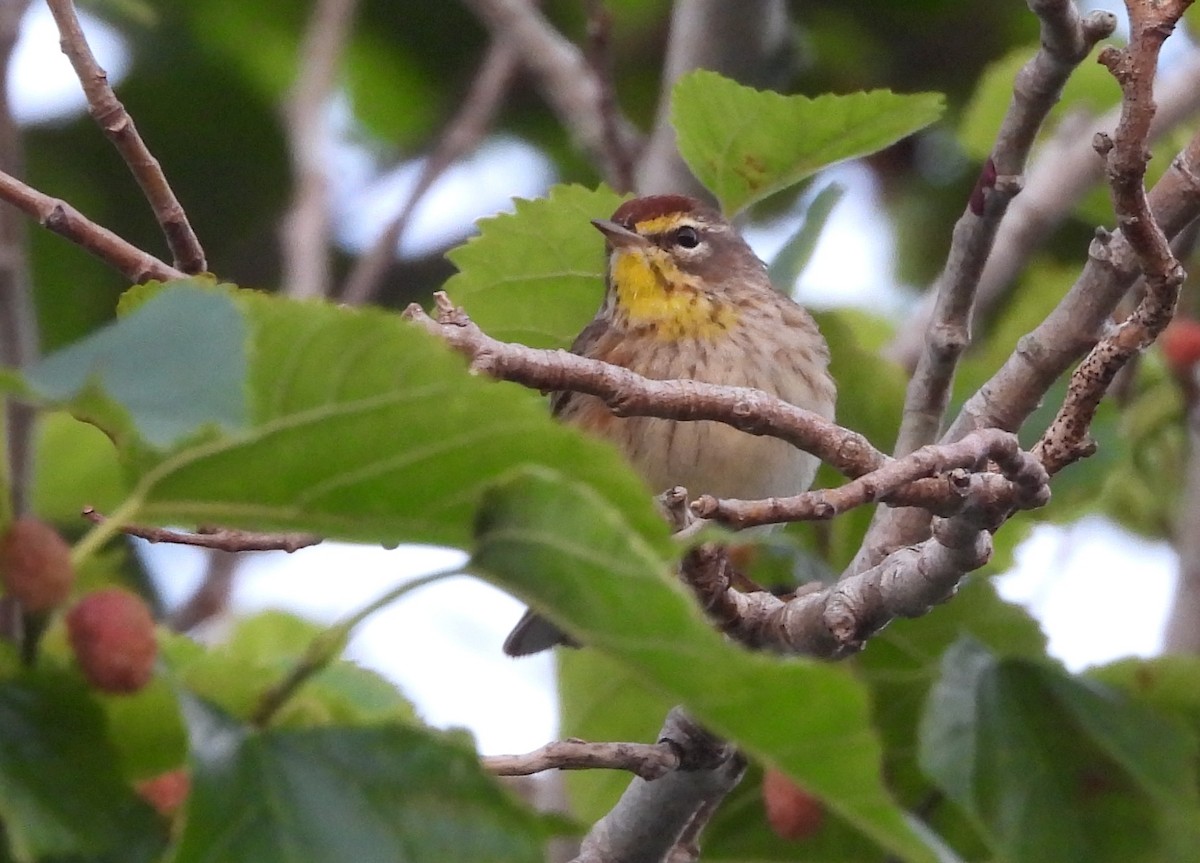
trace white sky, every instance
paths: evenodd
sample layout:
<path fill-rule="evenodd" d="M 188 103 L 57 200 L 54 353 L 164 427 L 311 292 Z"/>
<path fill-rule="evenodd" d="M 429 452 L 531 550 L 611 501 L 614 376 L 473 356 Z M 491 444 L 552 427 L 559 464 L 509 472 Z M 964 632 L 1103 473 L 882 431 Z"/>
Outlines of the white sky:
<path fill-rule="evenodd" d="M 545 656 L 517 661 L 503 657 L 499 644 L 521 610 L 516 600 L 472 579 L 458 578 L 411 593 L 361 627 L 350 647 L 350 656 L 396 681 L 432 724 L 471 728 L 485 754 L 532 750 L 556 735 L 551 658 Z M 1068 527 L 1040 526 L 1018 552 L 1016 568 L 998 580 L 1002 595 L 1029 607 L 1049 632 L 1051 652 L 1074 669 L 1128 655 L 1153 655 L 1157 650 L 1177 564 L 1171 547 L 1132 536 L 1095 517 Z M 238 579 L 232 608 L 239 614 L 280 607 L 328 623 L 361 607 L 405 579 L 456 564 L 462 553 L 425 547 L 379 548 L 328 544 L 299 552 L 250 555 Z M 834 169 L 828 177 L 848 187 L 797 290 L 803 301 L 823 306 L 852 304 L 895 311 L 899 294 L 886 285 L 892 242 L 868 171 L 852 164 Z M 552 180 L 552 165 L 532 147 L 503 138 L 445 174 L 416 213 L 402 251 L 419 255 L 469 233 L 473 218 L 506 207 L 510 196 L 536 197 Z M 8 88 L 20 122 L 50 122 L 75 115 L 86 107 L 73 73 L 58 49 L 56 32 L 44 6 L 33 4 L 19 43 Z M 333 173 L 339 184 L 335 209 L 358 217 L 341 222 L 338 237 L 349 248 L 364 248 L 414 181 L 419 166 L 414 161 L 384 176 L 364 153 L 346 147 Z M 200 577 L 204 554 L 190 548 L 142 545 L 168 600 L 186 597 Z M 125 69 L 125 55 L 114 32 L 87 21 L 93 48 L 115 84 Z M 768 259 L 795 227 L 784 221 L 749 233 L 759 253 Z M 1135 584 L 1140 601 L 1129 604 L 1130 585 Z"/>

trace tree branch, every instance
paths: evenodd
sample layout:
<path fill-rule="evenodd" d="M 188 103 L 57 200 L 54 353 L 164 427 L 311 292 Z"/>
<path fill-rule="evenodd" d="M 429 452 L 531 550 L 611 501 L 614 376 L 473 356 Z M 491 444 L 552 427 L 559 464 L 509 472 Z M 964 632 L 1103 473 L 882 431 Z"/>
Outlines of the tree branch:
<path fill-rule="evenodd" d="M 1121 230 L 1111 234 L 1101 230 L 1089 248 L 1089 259 L 1078 279 L 1054 309 L 1038 326 L 1019 340 L 1013 353 L 983 386 L 969 398 L 941 440 L 946 443 L 958 440 L 974 429 L 997 428 L 1015 432 L 1036 409 L 1051 386 L 1099 340 L 1119 303 L 1140 275 L 1138 256 Z M 1148 194 L 1150 213 L 1167 237 L 1175 237 L 1200 215 L 1200 133 L 1191 140 Z M 929 515 L 913 509 L 885 509 L 872 526 L 848 574 L 873 566 L 894 549 L 920 542 L 929 535 Z"/>
<path fill-rule="evenodd" d="M 650 416 L 681 420 L 716 420 L 749 433 L 777 437 L 815 455 L 849 476 L 860 476 L 888 462 L 888 457 L 873 447 L 864 436 L 754 388 L 713 385 L 694 381 L 668 381 L 645 378 L 623 367 L 557 350 L 540 350 L 487 337 L 442 291 L 434 294 L 437 319 L 431 319 L 416 303 L 409 306 L 403 315 L 470 359 L 472 370 L 544 391 L 573 390 L 602 398 L 617 416 Z"/>
<path fill-rule="evenodd" d="M 1029 5 L 1041 22 L 1041 48 L 1019 72 L 1014 83 L 1013 96 L 994 145 L 965 210 L 955 226 L 947 262 L 934 287 L 937 298 L 914 375 L 909 384 L 895 454 L 900 457 L 936 439 L 948 405 L 958 360 L 970 342 L 972 313 L 977 285 L 1010 201 L 1022 189 L 1024 168 L 1038 131 L 1058 99 L 1069 76 L 1099 40 L 1111 34 L 1117 21 L 1112 13 L 1096 12 L 1081 20 L 1072 0 L 1030 0 Z"/>
<path fill-rule="evenodd" d="M 330 141 L 328 110 L 340 57 L 356 11 L 357 0 L 316 0 L 296 62 L 297 74 L 284 108 L 286 137 L 291 157 L 295 192 L 280 229 L 283 264 L 283 286 L 288 295 L 299 298 L 324 297 L 330 288 L 328 178 Z"/>
<path fill-rule="evenodd" d="M 698 517 L 716 519 L 737 529 L 782 522 L 830 519 L 858 506 L 883 501 L 905 500 L 905 505 L 914 505 L 896 493 L 913 482 L 946 473 L 951 475 L 946 481 L 958 497 L 952 500 L 957 511 L 967 504 L 972 474 L 984 470 L 989 460 L 1011 459 L 1018 446 L 1014 435 L 997 429 L 977 431 L 952 444 L 929 445 L 886 464 L 837 488 L 816 490 L 790 497 L 748 501 L 700 496 L 691 507 Z M 946 506 L 942 514 L 950 514 Z"/>
<path fill-rule="evenodd" d="M 530 753 L 522 755 L 506 755 L 485 757 L 481 759 L 485 770 L 496 775 L 510 776 L 527 775 L 549 770 L 611 769 L 629 771 L 647 781 L 652 781 L 680 767 L 682 757 L 674 744 L 666 740 L 653 744 L 620 742 L 591 743 L 577 739 L 569 739 L 550 743 Z"/>
<path fill-rule="evenodd" d="M 1085 131 L 1089 126 L 1112 131 L 1119 120 L 1119 107 L 1093 123 L 1090 117 L 1066 118 L 1040 148 L 1026 175 L 1024 189 L 1013 201 L 997 233 L 992 250 L 980 274 L 973 320 L 986 319 L 998 308 L 1035 251 L 1074 210 L 1082 198 L 1103 179 L 1104 160 L 1098 157 Z M 1159 107 L 1150 135 L 1157 140 L 1200 108 L 1200 50 L 1192 50 L 1155 85 Z M 908 320 L 887 350 L 887 355 L 910 370 L 916 366 L 937 296 L 931 288 L 915 314 Z"/>
<path fill-rule="evenodd" d="M 341 293 L 343 302 L 352 305 L 361 305 L 370 301 L 378 289 L 387 268 L 395 257 L 399 242 L 417 205 L 441 175 L 456 161 L 474 149 L 490 127 L 519 67 L 519 58 L 510 43 L 497 40 L 492 43 L 456 115 L 449 121 L 424 164 L 407 200 L 367 253 L 361 257 L 347 279 Z"/>
<path fill-rule="evenodd" d="M 36 360 L 40 341 L 39 327 L 31 286 L 27 248 L 28 240 L 24 221 L 18 213 L 6 209 L 0 215 L 0 364 L 13 368 L 24 368 Z M 6 499 L 0 501 L 0 521 L 25 514 L 29 510 L 32 473 L 34 413 L 31 407 L 16 399 L 5 398 L 0 436 L 4 441 L 4 464 L 0 466 L 0 487 L 5 489 Z M 0 93 L 0 169 L 15 174 L 23 173 L 23 154 L 19 132 L 5 91 Z M 20 23 L 28 5 L 27 0 L 0 5 L 0 74 L 8 81 L 13 50 L 19 35 Z M 6 634 L 5 616 L 0 612 L 0 634 Z"/>
<path fill-rule="evenodd" d="M 8 174 L 0 172 L 0 198 L 17 207 L 45 228 L 75 243 L 121 273 L 133 283 L 138 284 L 153 279 L 165 280 L 187 278 L 188 274 L 163 262 L 129 243 L 111 231 L 89 220 L 66 202 L 43 194 Z"/>
<path fill-rule="evenodd" d="M 187 545 L 229 552 L 262 551 L 282 550 L 288 553 L 323 542 L 323 538 L 313 534 L 299 533 L 260 533 L 227 528 L 211 527 L 202 528 L 195 534 L 151 526 L 139 525 L 122 525 L 117 529 L 122 533 L 154 543 L 162 542 Z M 104 523 L 108 519 L 91 507 L 85 507 L 81 513 L 84 518 L 96 525 Z"/>
<path fill-rule="evenodd" d="M 1042 506 L 1049 498 L 1048 474 L 1033 456 L 1018 449 L 1015 439 L 998 436 L 989 441 L 979 437 L 978 444 L 990 443 L 992 457 L 1010 485 L 1003 488 L 988 484 L 975 485 L 962 512 L 949 518 L 935 518 L 931 539 L 894 552 L 874 566 L 829 586 L 803 589 L 787 601 L 766 592 L 742 593 L 731 588 L 732 574 L 723 549 L 710 543 L 690 552 L 683 563 L 683 578 L 698 595 L 703 607 L 723 631 L 749 646 L 836 660 L 858 651 L 868 638 L 896 617 L 920 617 L 953 595 L 962 576 L 986 564 L 992 552 L 991 535 L 1014 510 Z"/>
<path fill-rule="evenodd" d="M 614 808 L 595 824 L 584 839 L 576 863 L 660 863 L 682 837 L 694 838 L 693 824 L 697 817 L 711 811 L 739 782 L 745 770 L 745 761 L 735 748 L 699 727 L 679 708 L 672 708 L 658 736 L 679 753 L 680 767 L 651 782 L 639 777 L 632 781 Z"/>
<path fill-rule="evenodd" d="M 61 35 L 61 46 L 78 76 L 88 102 L 89 113 L 114 145 L 128 166 L 150 205 L 174 257 L 174 267 L 190 275 L 203 272 L 208 268 L 204 253 L 182 207 L 171 188 L 157 159 L 153 156 L 137 131 L 133 120 L 108 84 L 106 72 L 97 62 L 82 30 L 72 0 L 46 0 Z"/>
<path fill-rule="evenodd" d="M 206 568 L 201 582 L 193 592 L 170 616 L 168 623 L 175 632 L 187 633 L 201 624 L 225 612 L 228 608 L 239 563 L 237 554 L 213 549 L 206 556 Z"/>
<path fill-rule="evenodd" d="M 634 158 L 636 154 L 628 148 L 621 132 L 622 118 L 616 98 L 611 50 L 612 17 L 603 0 L 585 0 L 587 15 L 587 38 L 584 56 L 595 77 L 599 89 L 597 109 L 600 113 L 605 151 L 608 155 L 611 174 L 611 186 L 619 193 L 631 192 L 634 188 Z"/>
<path fill-rule="evenodd" d="M 606 113 L 604 87 L 580 50 L 568 40 L 527 0 L 466 0 L 466 4 L 491 32 L 494 39 L 510 42 L 533 76 L 541 93 L 580 149 L 611 185 L 619 182 L 619 165 L 625 154 L 641 150 L 641 135 L 629 121 L 614 108 Z M 619 152 L 610 152 L 609 140 L 614 137 L 620 143 Z"/>
<path fill-rule="evenodd" d="M 1126 49 L 1106 48 L 1099 58 L 1119 82 L 1123 94 L 1121 116 L 1113 138 L 1100 134 L 1096 139 L 1097 150 L 1106 157 L 1110 188 L 1118 224 L 1140 265 L 1145 281 L 1145 294 L 1133 314 L 1095 346 L 1073 374 L 1063 405 L 1034 450 L 1052 474 L 1095 450 L 1088 434 L 1096 409 L 1118 371 L 1134 356 L 1151 344 L 1171 319 L 1185 274 L 1171 250 L 1168 238 L 1155 220 L 1143 183 L 1149 158 L 1148 141 L 1156 107 L 1153 96 L 1153 82 L 1162 45 L 1191 1 L 1169 3 L 1127 0 L 1131 23 L 1131 37 Z"/>

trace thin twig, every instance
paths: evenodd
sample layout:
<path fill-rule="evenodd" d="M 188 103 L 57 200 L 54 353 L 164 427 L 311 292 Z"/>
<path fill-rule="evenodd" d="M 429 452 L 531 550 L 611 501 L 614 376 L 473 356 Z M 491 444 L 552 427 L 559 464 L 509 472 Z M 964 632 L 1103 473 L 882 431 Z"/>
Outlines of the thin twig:
<path fill-rule="evenodd" d="M 361 257 L 347 279 L 341 293 L 343 303 L 361 305 L 370 301 L 377 291 L 417 205 L 437 180 L 452 164 L 475 148 L 491 126 L 499 108 L 509 90 L 519 65 L 519 58 L 511 45 L 503 40 L 494 40 L 491 45 L 458 111 L 446 126 L 430 154 L 425 160 L 409 197 L 366 254 Z"/>
<path fill-rule="evenodd" d="M 158 527 L 141 525 L 121 525 L 118 529 L 121 533 L 146 540 L 152 543 L 172 543 L 212 549 L 228 552 L 265 551 L 281 551 L 291 552 L 318 544 L 324 540 L 321 536 L 304 533 L 261 533 L 225 528 L 205 528 L 195 533 L 182 532 Z M 81 513 L 84 518 L 96 525 L 104 524 L 108 519 L 91 507 L 85 507 Z"/>
<path fill-rule="evenodd" d="M 17 207 L 47 229 L 75 243 L 121 273 L 133 283 L 139 284 L 152 279 L 166 280 L 187 278 L 188 274 L 167 264 L 127 242 L 111 231 L 89 220 L 66 202 L 43 194 L 8 174 L 0 172 L 0 198 Z"/>
<path fill-rule="evenodd" d="M 1132 38 L 1125 49 L 1107 48 L 1099 58 L 1119 82 L 1123 94 L 1121 119 L 1113 136 L 1097 135 L 1097 150 L 1106 157 L 1111 194 L 1120 229 L 1140 263 L 1147 289 L 1134 314 L 1096 345 L 1072 375 L 1064 403 L 1034 450 L 1052 474 L 1095 450 L 1088 432 L 1097 407 L 1119 370 L 1134 356 L 1151 344 L 1171 319 L 1185 274 L 1171 250 L 1167 236 L 1155 220 L 1143 183 L 1149 158 L 1148 141 L 1156 107 L 1153 96 L 1153 83 L 1161 47 L 1192 0 L 1171 3 L 1128 0 Z"/>
<path fill-rule="evenodd" d="M 181 205 L 171 188 L 159 162 L 152 154 L 137 131 L 132 118 L 109 86 L 106 72 L 97 62 L 82 30 L 72 0 L 46 0 L 60 33 L 62 47 L 82 85 L 88 104 L 89 113 L 112 142 L 128 166 L 152 209 L 174 258 L 174 266 L 185 273 L 196 274 L 207 270 L 205 255 Z"/>
<path fill-rule="evenodd" d="M 918 364 L 908 387 L 902 421 L 894 453 L 899 457 L 936 440 L 948 405 L 958 360 L 971 341 L 970 326 L 976 287 L 1010 201 L 1022 189 L 1024 168 L 1038 131 L 1060 96 L 1066 80 L 1099 40 L 1111 34 L 1117 21 L 1112 13 L 1096 12 L 1081 20 L 1072 0 L 1030 0 L 1030 8 L 1038 15 L 1041 26 L 1041 48 L 1019 72 L 1014 83 L 1013 96 L 994 145 L 966 207 L 955 226 L 946 265 L 935 284 L 937 299 Z"/>
<path fill-rule="evenodd" d="M 553 26 L 529 0 L 466 0 L 466 4 L 491 32 L 494 39 L 508 41 L 515 49 L 534 78 L 543 97 L 572 136 L 574 142 L 611 185 L 618 181 L 617 171 L 611 157 L 606 130 L 606 119 L 602 112 L 601 84 L 578 48 L 557 31 Z M 641 146 L 641 136 L 630 122 L 614 110 L 612 115 L 621 153 L 638 152 Z"/>
<path fill-rule="evenodd" d="M 523 755 L 501 755 L 482 758 L 483 767 L 490 773 L 503 776 L 528 775 L 549 770 L 613 769 L 631 772 L 648 781 L 654 780 L 679 767 L 681 760 L 678 750 L 669 742 L 650 744 L 623 742 L 590 743 L 576 738 L 549 743 L 534 751 Z"/>
<path fill-rule="evenodd" d="M 294 192 L 280 229 L 283 264 L 283 286 L 288 295 L 300 298 L 323 297 L 330 290 L 330 283 L 328 167 L 331 147 L 328 111 L 339 62 L 356 10 L 357 0 L 318 0 L 310 16 L 297 59 L 297 74 L 284 109 L 286 138 L 292 163 Z"/>
<path fill-rule="evenodd" d="M 990 459 L 1011 453 L 1017 446 L 1015 435 L 995 429 L 977 431 L 952 444 L 929 445 L 888 463 L 837 488 L 815 490 L 791 497 L 754 500 L 718 499 L 704 494 L 691 505 L 697 517 L 715 519 L 738 529 L 775 523 L 830 519 L 856 507 L 885 500 L 914 481 L 946 473 L 954 473 L 953 482 L 964 496 L 959 501 L 959 508 L 967 502 L 966 494 L 971 478 L 969 473 L 982 470 Z"/>
<path fill-rule="evenodd" d="M 612 17 L 603 0 L 586 0 L 587 22 L 587 36 L 585 56 L 598 84 L 598 109 L 601 119 L 603 137 L 612 174 L 611 184 L 618 193 L 632 192 L 634 183 L 634 154 L 626 149 L 620 131 L 621 118 L 615 92 L 613 76 L 614 71 L 611 47 Z"/>
<path fill-rule="evenodd" d="M 39 328 L 31 286 L 27 249 L 28 240 L 23 219 L 17 212 L 6 210 L 0 214 L 0 365 L 21 369 L 35 361 L 39 351 Z M 11 517 L 27 514 L 31 496 L 34 413 L 30 406 L 16 399 L 5 399 L 0 435 L 5 440 L 4 464 L 0 466 L 0 486 L 6 495 L 0 502 L 0 520 L 6 523 Z M 16 175 L 23 172 L 23 156 L 19 131 L 11 112 L 7 91 L 0 92 L 0 169 Z M 19 35 L 20 23 L 28 4 L 27 0 L 0 5 L 0 76 L 7 81 L 13 51 Z M 11 634 L 5 624 L 7 617 L 0 612 L 0 634 Z"/>

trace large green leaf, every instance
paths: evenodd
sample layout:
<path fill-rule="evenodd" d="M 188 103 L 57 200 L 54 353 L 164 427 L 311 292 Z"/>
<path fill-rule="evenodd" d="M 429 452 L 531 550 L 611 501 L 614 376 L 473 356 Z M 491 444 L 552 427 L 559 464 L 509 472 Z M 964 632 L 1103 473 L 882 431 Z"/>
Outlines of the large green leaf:
<path fill-rule="evenodd" d="M 540 860 L 548 826 L 515 802 L 484 774 L 473 750 L 445 736 L 406 725 L 374 727 L 255 731 L 192 696 L 183 695 L 191 743 L 192 789 L 174 863 L 293 863 L 302 859 L 306 863 L 444 863 L 450 861 L 533 863 Z"/>
<path fill-rule="evenodd" d="M 133 489 L 114 517 L 172 523 L 217 523 L 256 529 L 306 530 L 342 538 L 389 543 L 412 541 L 465 545 L 477 496 L 493 479 L 521 464 L 542 464 L 582 479 L 625 510 L 634 521 L 657 521 L 646 488 L 612 448 L 552 421 L 539 394 L 468 374 L 463 360 L 429 335 L 389 313 L 290 301 L 250 291 L 233 292 L 192 283 L 167 284 L 102 333 L 48 359 L 37 379 L 47 395 L 61 394 L 68 403 L 137 449 L 159 444 L 152 457 L 132 460 Z M 184 379 L 204 374 L 167 356 L 176 345 L 199 341 L 216 347 L 189 352 L 194 362 L 213 360 L 220 372 L 215 379 L 242 401 L 221 393 L 207 403 L 197 394 L 216 389 L 215 383 L 190 388 Z M 175 372 L 172 376 L 148 362 L 101 365 L 84 391 L 60 383 L 84 381 L 103 351 L 159 358 Z M 217 347 L 236 358 L 219 361 L 211 355 Z M 215 424 L 235 430 L 198 434 Z M 245 375 L 234 374 L 242 361 Z"/>
<path fill-rule="evenodd" d="M 585 486 L 543 470 L 522 471 L 488 491 L 480 512 L 473 569 L 523 597 L 589 647 L 615 659 L 651 690 L 685 706 L 705 726 L 736 741 L 756 758 L 779 767 L 827 802 L 828 807 L 887 850 L 907 860 L 931 860 L 932 854 L 907 825 L 903 814 L 884 790 L 880 768 L 881 746 L 870 726 L 866 692 L 846 667 L 802 659 L 781 659 L 747 652 L 724 641 L 705 622 L 680 585 L 669 576 L 675 553 L 661 524 L 649 532 L 625 520 L 622 513 Z"/>
<path fill-rule="evenodd" d="M 136 861 L 152 860 L 166 838 L 151 809 L 136 798 L 122 776 L 116 754 L 106 737 L 104 717 L 80 685 L 50 676 L 10 680 L 0 685 L 0 813 L 13 857 L 22 862 L 71 855 L 94 858 L 120 853 L 123 860 Z"/>
<path fill-rule="evenodd" d="M 573 185 L 554 187 L 544 199 L 515 201 L 515 212 L 479 220 L 480 234 L 447 254 L 459 271 L 444 288 L 490 336 L 538 347 L 566 347 L 595 314 L 604 291 L 604 240 L 589 220 L 609 217 L 623 199 L 605 186 L 593 191 Z"/>
<path fill-rule="evenodd" d="M 1197 742 L 1182 726 L 1100 684 L 1073 677 L 1049 665 L 1021 659 L 999 659 L 974 642 L 965 639 L 945 654 L 942 677 L 934 688 L 921 732 L 920 761 L 937 786 L 974 819 L 1000 860 L 1113 861 L 1194 861 L 1200 854 L 1200 809 L 1196 781 Z"/>
<path fill-rule="evenodd" d="M 739 84 L 711 71 L 698 70 L 682 77 L 673 90 L 672 118 L 677 134 L 679 151 L 697 178 L 715 194 L 726 214 L 732 214 L 835 163 L 876 152 L 936 121 L 944 111 L 943 96 L 931 93 L 902 95 L 883 90 L 840 95 L 828 94 L 813 98 L 760 91 Z"/>

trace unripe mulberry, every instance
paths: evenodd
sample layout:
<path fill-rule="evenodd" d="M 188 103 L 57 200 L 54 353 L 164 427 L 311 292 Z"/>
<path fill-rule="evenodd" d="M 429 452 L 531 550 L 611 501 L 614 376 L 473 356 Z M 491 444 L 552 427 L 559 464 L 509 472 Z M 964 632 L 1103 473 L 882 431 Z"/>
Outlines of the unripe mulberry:
<path fill-rule="evenodd" d="M 18 600 L 25 611 L 34 613 L 49 611 L 66 600 L 75 581 L 69 546 L 52 526 L 36 518 L 24 517 L 13 521 L 0 541 L 0 575 L 6 594 Z"/>
<path fill-rule="evenodd" d="M 762 795 L 768 821 L 773 831 L 783 839 L 795 841 L 811 838 L 820 830 L 824 820 L 824 807 L 820 800 L 799 786 L 783 773 L 773 768 L 767 768 L 764 773 L 762 785 Z"/>
<path fill-rule="evenodd" d="M 180 768 L 163 773 L 136 783 L 135 789 L 139 796 L 164 816 L 173 816 L 184 804 L 190 792 L 190 776 L 185 769 Z"/>
<path fill-rule="evenodd" d="M 146 605 L 138 596 L 119 588 L 107 588 L 86 595 L 71 609 L 66 618 L 68 637 L 84 675 L 92 686 L 101 691 L 117 694 L 132 693 L 142 688 L 152 676 L 157 647 L 152 617 Z"/>

